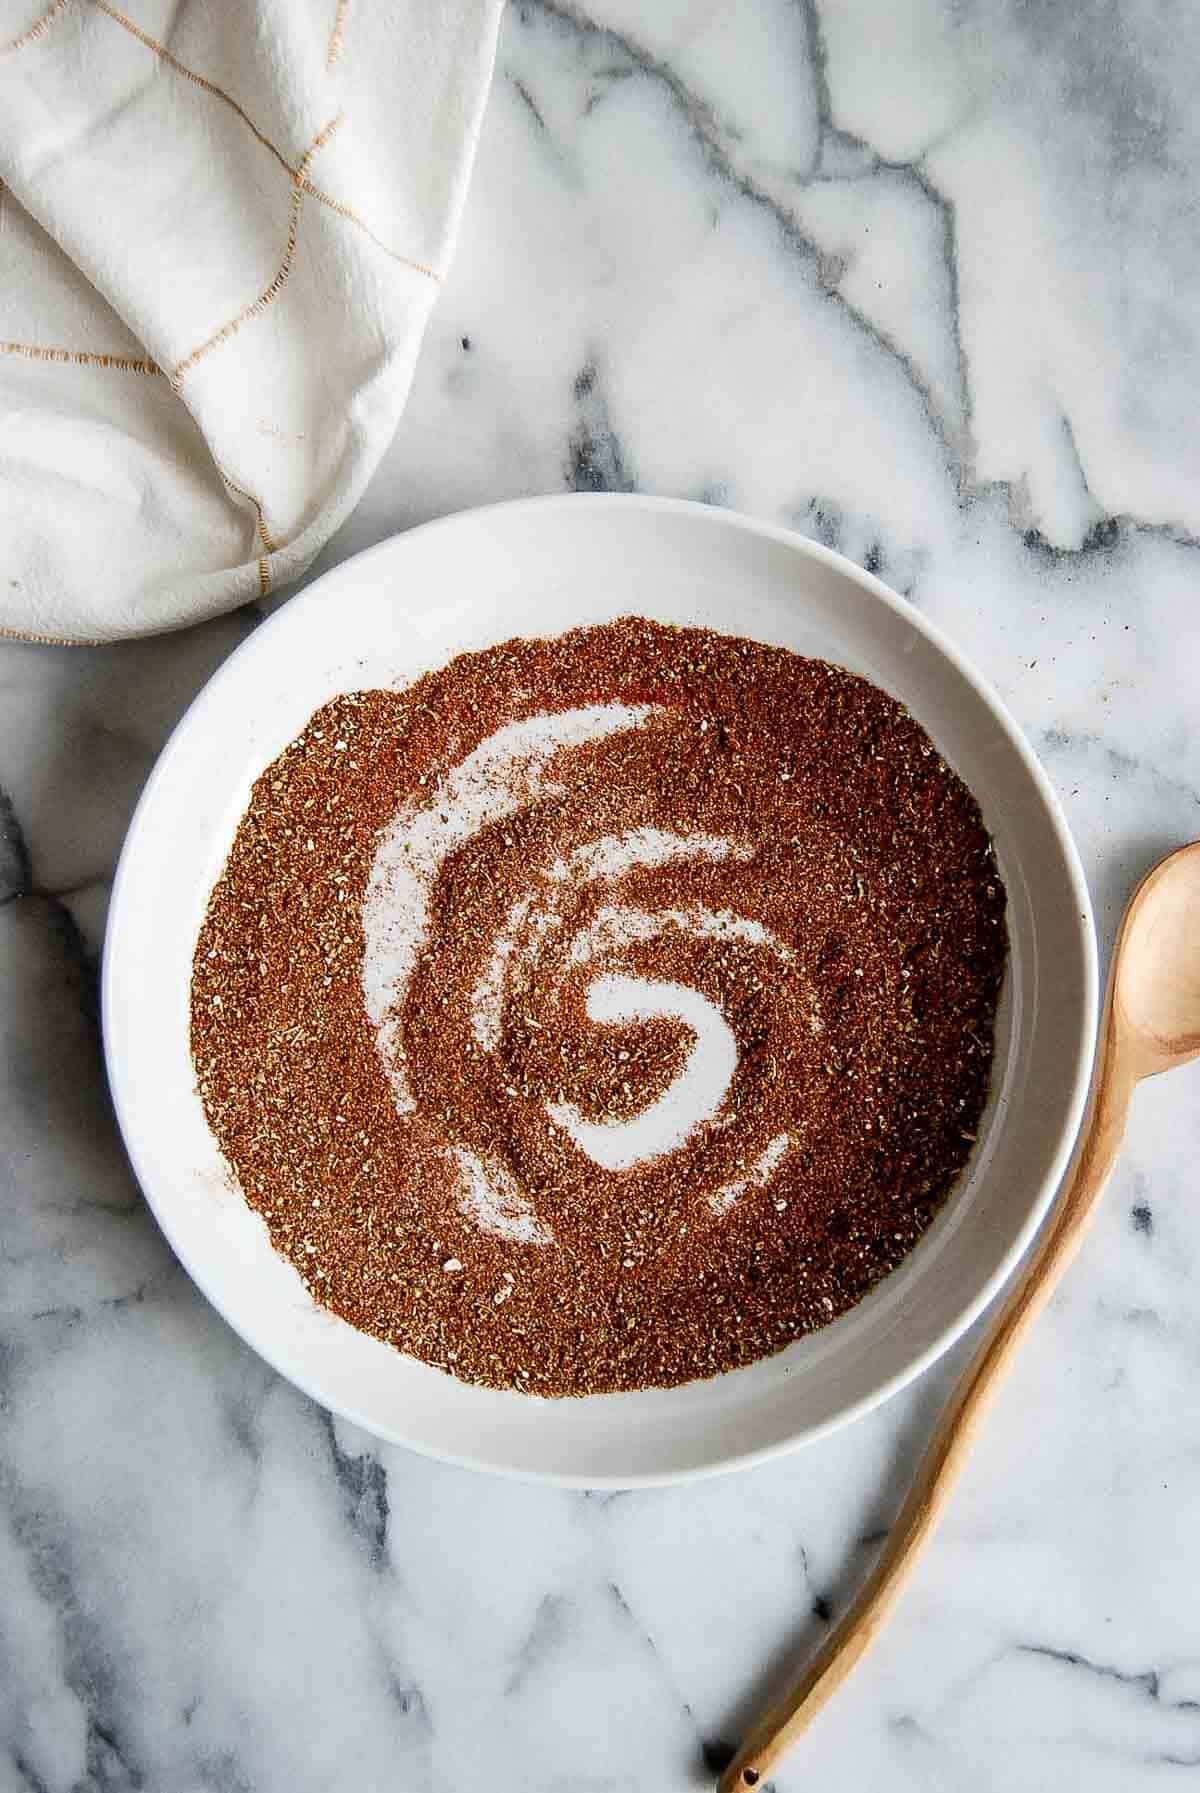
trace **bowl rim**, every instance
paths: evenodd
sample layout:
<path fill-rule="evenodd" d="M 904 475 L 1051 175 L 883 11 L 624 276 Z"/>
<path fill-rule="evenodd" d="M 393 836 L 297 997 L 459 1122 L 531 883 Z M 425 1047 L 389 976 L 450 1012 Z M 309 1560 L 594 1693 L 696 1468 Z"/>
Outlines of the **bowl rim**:
<path fill-rule="evenodd" d="M 457 510 L 398 531 L 329 567 L 283 603 L 225 658 L 187 705 L 160 750 L 131 816 L 114 875 L 102 950 L 100 1006 L 104 1062 L 119 1134 L 134 1176 L 161 1233 L 199 1291 L 237 1335 L 279 1375 L 324 1409 L 391 1445 L 401 1445 L 433 1460 L 518 1481 L 571 1488 L 624 1489 L 673 1485 L 754 1467 L 824 1438 L 891 1399 L 946 1353 L 980 1316 L 1005 1285 L 1045 1221 L 1072 1158 L 1089 1093 L 1099 1017 L 1099 963 L 1093 911 L 1081 860 L 1059 799 L 1042 764 L 1001 697 L 940 627 L 878 578 L 847 557 L 789 527 L 702 502 L 637 493 L 566 493 L 537 495 Z M 110 1018 L 115 1013 L 119 931 L 126 889 L 137 859 L 140 836 L 159 785 L 169 775 L 176 745 L 188 728 L 194 711 L 227 679 L 244 652 L 283 625 L 298 603 L 319 602 L 351 563 L 356 569 L 395 552 L 397 543 L 503 513 L 514 518 L 582 506 L 663 515 L 687 515 L 706 526 L 733 530 L 785 547 L 848 578 L 900 617 L 939 651 L 984 704 L 1028 773 L 1053 831 L 1078 915 L 1077 931 L 1082 957 L 1082 1013 L 1068 1098 L 1056 1148 L 1037 1197 L 1005 1252 L 973 1297 L 931 1342 L 868 1392 L 829 1415 L 760 1446 L 718 1454 L 705 1463 L 661 1471 L 618 1473 L 538 1470 L 449 1449 L 387 1429 L 347 1401 L 331 1401 L 310 1376 L 280 1361 L 283 1353 L 251 1336 L 177 1238 L 168 1204 L 156 1198 L 138 1144 L 128 1086 L 118 1060 Z"/>

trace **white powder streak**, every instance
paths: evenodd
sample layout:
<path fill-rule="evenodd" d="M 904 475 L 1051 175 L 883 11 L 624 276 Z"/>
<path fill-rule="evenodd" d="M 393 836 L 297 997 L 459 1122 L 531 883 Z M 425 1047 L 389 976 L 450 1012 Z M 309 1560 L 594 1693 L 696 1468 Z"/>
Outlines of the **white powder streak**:
<path fill-rule="evenodd" d="M 493 1052 L 499 1045 L 502 1033 L 503 993 L 508 961 L 514 950 L 519 933 L 532 905 L 533 896 L 527 896 L 512 904 L 503 929 L 497 939 L 487 967 L 472 992 L 472 1020 L 474 1036 L 484 1051 Z"/>
<path fill-rule="evenodd" d="M 576 885 L 582 880 L 614 877 L 637 866 L 654 867 L 687 858 L 717 861 L 732 856 L 742 861 L 753 857 L 753 848 L 699 832 L 687 836 L 646 826 L 580 846 L 540 874 L 551 886 Z M 529 937 L 524 956 L 528 956 L 563 923 L 557 906 L 562 894 L 554 889 L 549 894 L 549 905 L 535 908 L 532 894 L 512 905 L 488 963 L 471 994 L 473 1036 L 484 1051 L 496 1051 L 502 1037 L 504 993 L 509 965 L 523 934 Z M 760 941 L 753 922 L 722 930 L 741 938 Z M 573 946 L 571 961 L 582 964 L 586 955 Z M 653 933 L 640 933 L 630 938 L 653 938 Z M 709 916 L 713 912 L 696 910 L 694 916 Z M 684 912 L 671 910 L 668 915 L 676 919 Z M 736 921 L 731 912 L 724 912 L 732 925 Z M 766 930 L 760 930 L 763 943 L 769 939 Z"/>
<path fill-rule="evenodd" d="M 412 1112 L 415 1107 L 403 1062 L 398 1013 L 419 954 L 428 936 L 430 894 L 444 860 L 485 826 L 507 819 L 543 795 L 556 794 L 561 788 L 546 780 L 547 768 L 560 751 L 640 726 L 658 712 L 656 707 L 610 704 L 577 709 L 507 724 L 483 742 L 442 780 L 424 803 L 404 805 L 383 833 L 374 858 L 363 910 L 365 944 L 362 977 L 366 1013 L 377 1031 L 377 1043 L 400 1114 Z"/>
<path fill-rule="evenodd" d="M 459 1199 L 460 1211 L 483 1231 L 511 1242 L 543 1246 L 553 1242 L 552 1236 L 539 1220 L 511 1174 L 504 1165 L 494 1160 L 487 1164 L 466 1148 L 452 1148 L 461 1172 Z"/>
<path fill-rule="evenodd" d="M 764 1188 L 768 1183 L 790 1146 L 790 1135 L 786 1132 L 773 1137 L 755 1162 L 747 1176 L 722 1186 L 708 1196 L 709 1205 L 717 1215 L 728 1213 L 751 1187 Z"/>
<path fill-rule="evenodd" d="M 600 1026 L 667 1018 L 680 1020 L 695 1032 L 696 1040 L 686 1064 L 663 1095 L 636 1116 L 624 1121 L 588 1121 L 573 1103 L 547 1104 L 547 1113 L 595 1163 L 612 1172 L 675 1150 L 702 1122 L 718 1111 L 726 1096 L 739 1062 L 736 1038 L 718 1010 L 705 996 L 681 984 L 620 976 L 598 978 L 588 989 L 587 1016 Z"/>
<path fill-rule="evenodd" d="M 565 858 L 559 859 L 549 870 L 549 877 L 558 883 L 571 879 L 617 876 L 635 867 L 656 867 L 678 859 L 697 858 L 718 862 L 730 856 L 743 862 L 755 856 L 752 846 L 697 832 L 685 835 L 645 826 L 619 835 L 609 835 L 576 848 Z"/>
<path fill-rule="evenodd" d="M 699 832 L 683 835 L 647 826 L 583 844 L 541 873 L 551 885 L 576 884 L 585 879 L 612 878 L 637 867 L 657 867 L 679 859 L 705 859 L 714 862 L 730 857 L 743 861 L 753 858 L 753 847 Z M 531 936 L 529 947 L 535 948 L 562 923 L 554 891 L 548 907 L 540 905 L 529 919 L 534 897 L 524 897 L 512 906 L 487 966 L 472 992 L 472 1022 L 475 1039 L 485 1051 L 495 1051 L 502 1037 L 504 989 L 509 964 L 523 932 Z M 775 938 L 752 922 L 740 922 L 727 910 L 719 919 L 710 910 L 691 910 L 685 923 L 682 910 L 667 911 L 667 918 L 692 931 L 724 933 L 760 944 L 769 943 Z M 659 930 L 630 932 L 625 942 L 612 935 L 612 944 L 619 945 L 635 939 L 650 939 Z M 574 943 L 570 957 L 578 965 L 591 955 Z M 599 913 L 606 918 L 618 912 L 607 908 Z M 778 943 L 777 950 L 785 956 L 788 950 Z"/>
<path fill-rule="evenodd" d="M 791 949 L 760 922 L 738 916 L 731 910 L 713 911 L 703 906 L 653 911 L 607 904 L 597 911 L 591 923 L 573 938 L 569 956 L 572 963 L 582 964 L 604 952 L 656 938 L 671 925 L 697 938 L 723 938 L 769 948 L 784 963 L 793 964 L 795 956 Z"/>

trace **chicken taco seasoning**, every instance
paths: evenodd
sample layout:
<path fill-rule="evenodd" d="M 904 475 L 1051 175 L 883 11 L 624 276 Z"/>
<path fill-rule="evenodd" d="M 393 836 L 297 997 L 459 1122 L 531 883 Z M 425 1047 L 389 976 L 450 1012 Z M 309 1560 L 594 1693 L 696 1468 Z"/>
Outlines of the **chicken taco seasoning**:
<path fill-rule="evenodd" d="M 745 640 L 629 618 L 552 639 L 518 640 L 459 658 L 402 690 L 353 692 L 325 705 L 257 781 L 198 937 L 192 984 L 192 1053 L 207 1121 L 245 1196 L 317 1300 L 360 1328 L 472 1382 L 557 1395 L 672 1385 L 769 1355 L 849 1308 L 910 1253 L 965 1165 L 985 1106 L 1006 944 L 1004 891 L 977 803 L 914 720 L 887 694 L 841 668 Z"/>

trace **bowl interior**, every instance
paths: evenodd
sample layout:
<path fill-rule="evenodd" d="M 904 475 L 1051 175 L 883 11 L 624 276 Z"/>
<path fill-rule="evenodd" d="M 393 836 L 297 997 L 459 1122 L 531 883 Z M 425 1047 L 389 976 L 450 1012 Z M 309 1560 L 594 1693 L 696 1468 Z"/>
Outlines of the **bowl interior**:
<path fill-rule="evenodd" d="M 987 1301 L 1032 1235 L 1061 1175 L 1081 1113 L 1096 1021 L 1096 966 L 1092 924 L 1079 863 L 1044 775 L 994 697 L 913 609 L 842 558 L 785 532 L 716 510 L 658 500 L 590 498 L 531 501 L 460 515 L 398 537 L 330 572 L 253 634 L 201 693 L 167 746 L 147 786 L 122 855 L 111 912 L 104 971 L 105 1042 L 116 1109 L 137 1176 L 170 1242 L 199 1286 L 256 1351 L 321 1402 L 389 1439 L 479 1467 L 597 1485 L 668 1479 L 748 1462 L 832 1427 L 890 1393 L 950 1343 Z M 237 1191 L 210 1135 L 194 1087 L 188 1044 L 189 963 L 205 907 L 256 776 L 330 696 L 349 689 L 400 684 L 460 652 L 523 634 L 547 634 L 629 613 L 748 636 L 843 663 L 907 704 L 980 801 L 1008 890 L 1011 957 L 1000 1011 L 992 1093 L 976 1152 L 945 1210 L 904 1265 L 840 1320 L 769 1361 L 677 1389 L 553 1402 L 466 1386 L 359 1333 L 315 1304 Z"/>

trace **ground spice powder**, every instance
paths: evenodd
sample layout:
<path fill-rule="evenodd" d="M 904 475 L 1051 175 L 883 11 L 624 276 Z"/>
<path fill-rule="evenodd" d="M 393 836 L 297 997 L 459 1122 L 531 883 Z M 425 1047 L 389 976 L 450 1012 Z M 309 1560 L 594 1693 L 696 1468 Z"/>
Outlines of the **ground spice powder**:
<path fill-rule="evenodd" d="M 356 1326 L 469 1381 L 552 1396 L 678 1384 L 770 1355 L 849 1308 L 911 1252 L 967 1160 L 986 1100 L 1006 947 L 1005 895 L 978 805 L 911 716 L 883 692 L 841 668 L 744 640 L 630 618 L 552 639 L 517 640 L 460 658 L 403 689 L 354 692 L 327 704 L 257 781 L 199 935 L 193 973 L 190 1041 L 207 1120 L 246 1198 L 317 1300 Z M 734 1035 L 738 1057 L 723 1100 L 672 1151 L 623 1166 L 597 1163 L 579 1130 L 634 1122 L 685 1074 L 697 1034 L 683 1018 L 660 1013 L 600 1024 L 588 1007 L 598 977 L 696 992 Z M 636 714 L 630 723 L 594 723 L 551 753 L 517 728 L 499 774 L 494 744 L 500 730 L 618 707 Z M 394 1000 L 364 996 L 372 951 L 400 965 Z M 504 797 L 488 810 L 488 778 Z"/>

